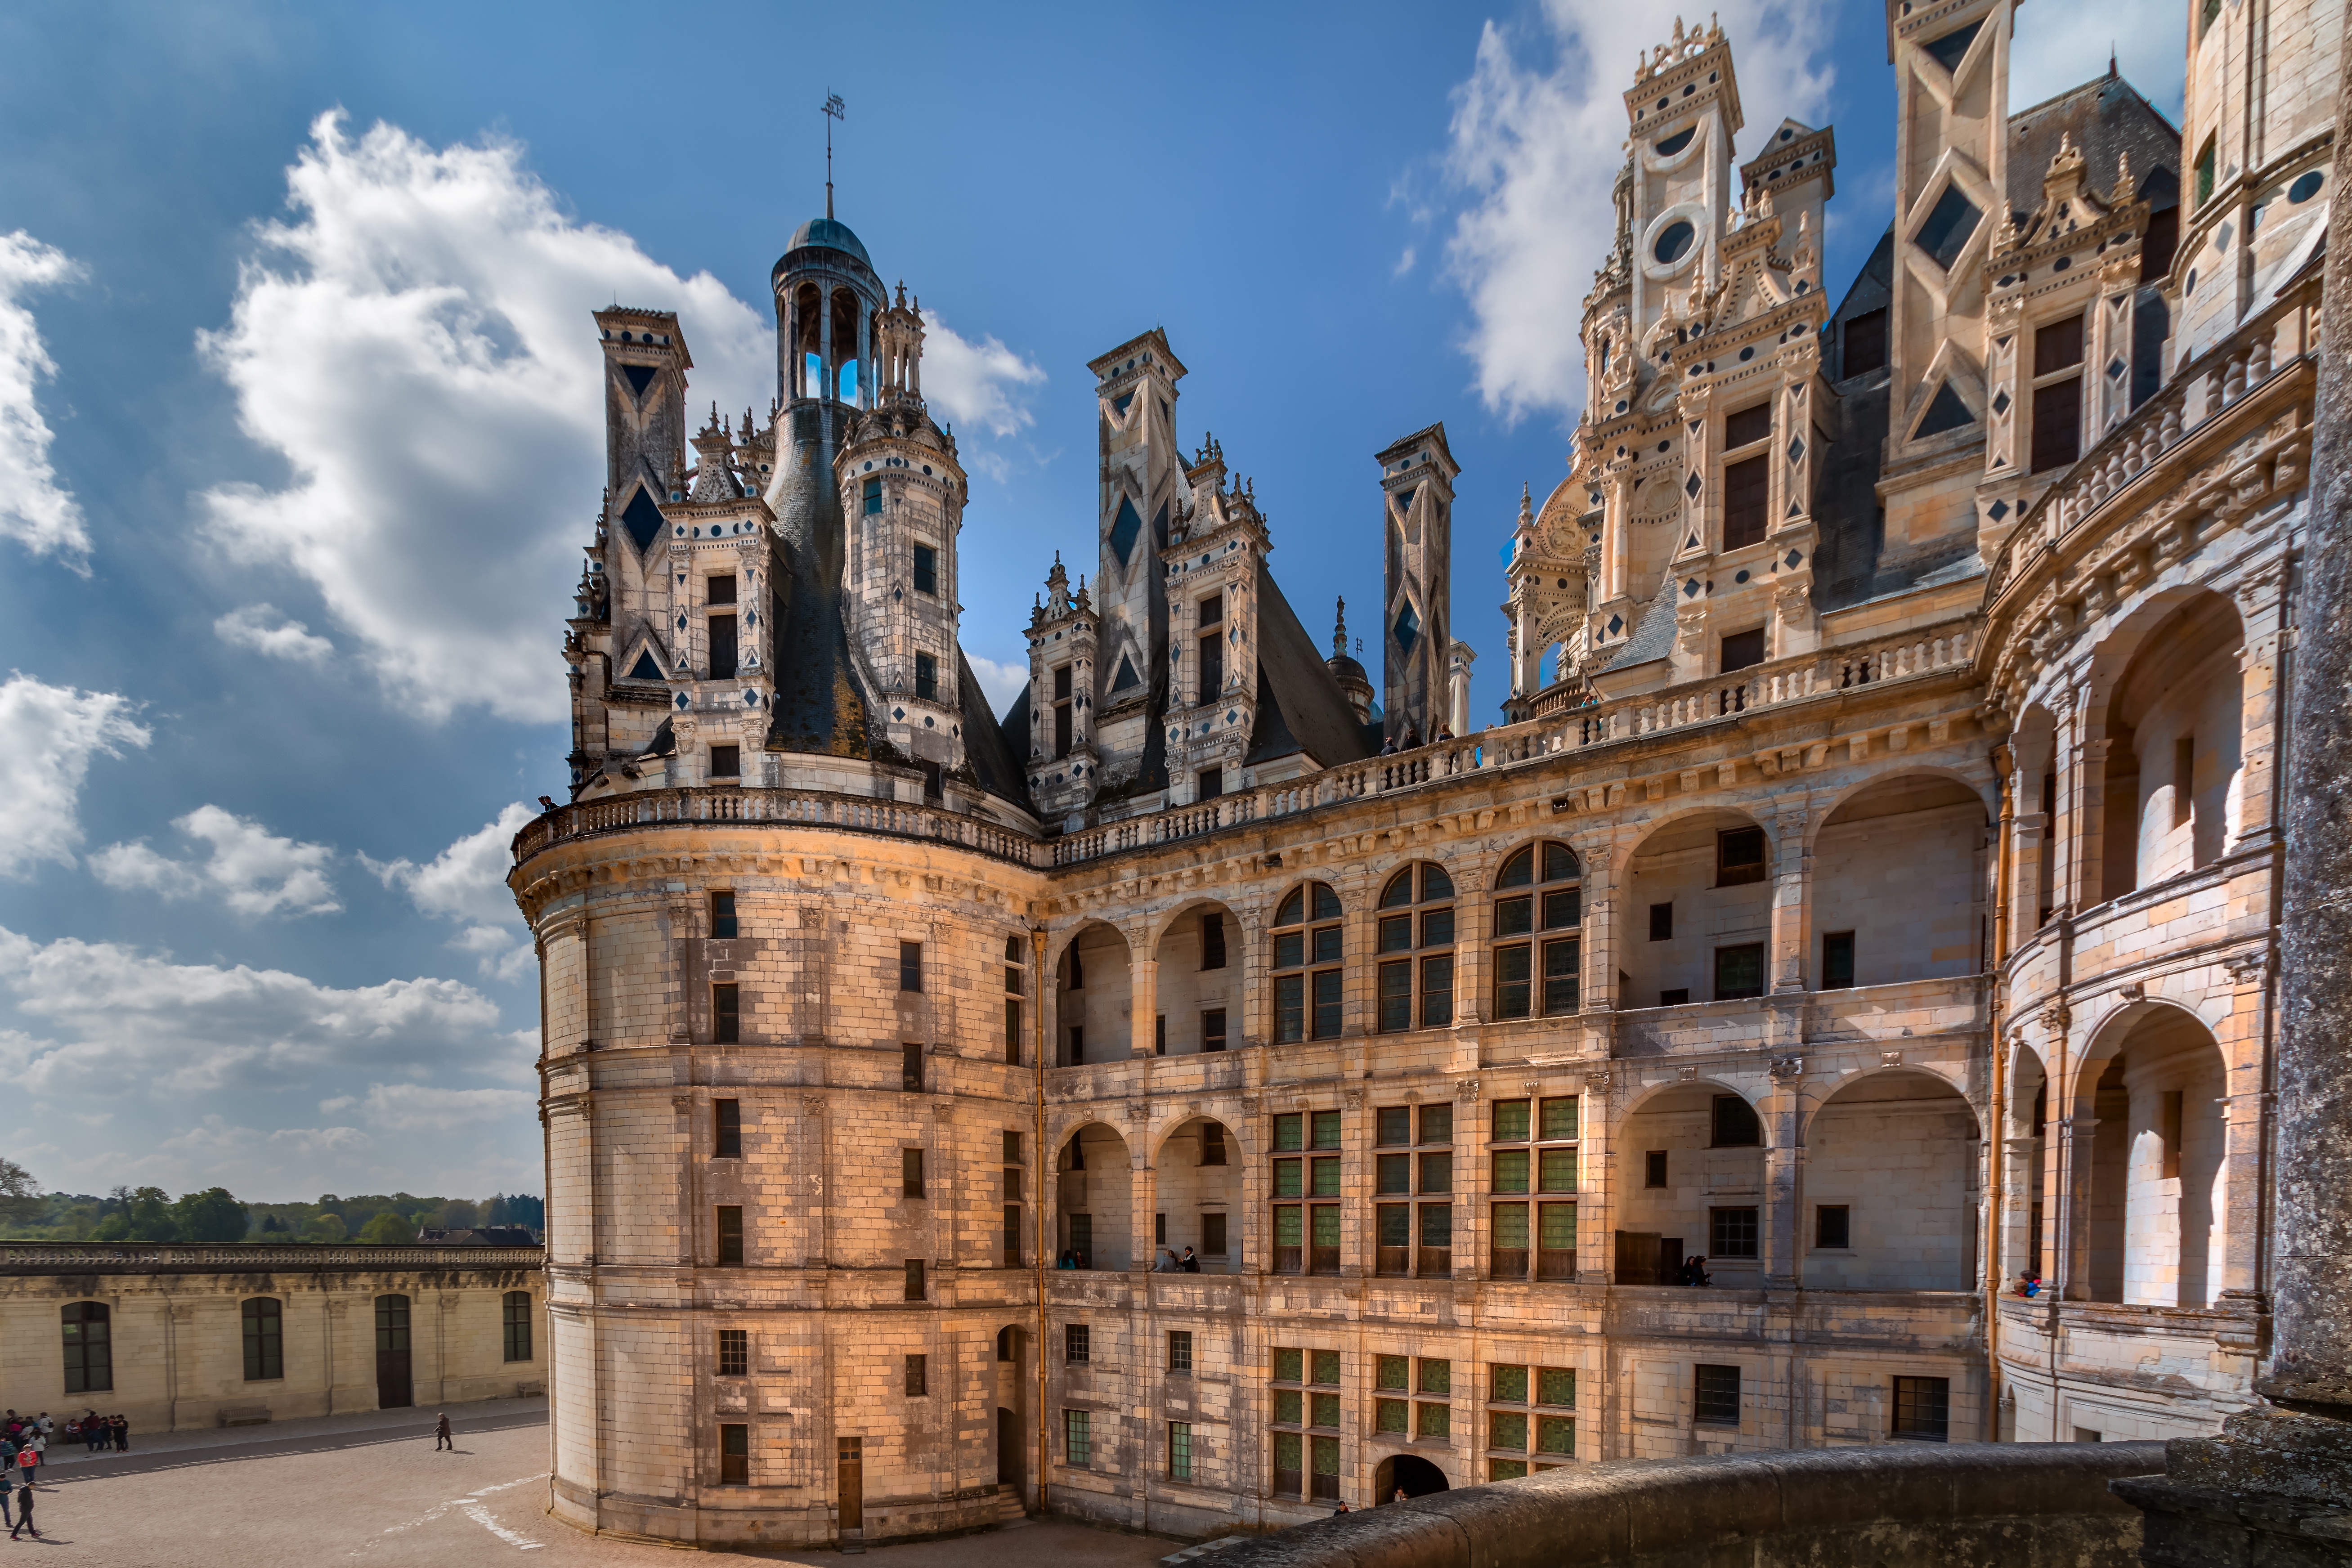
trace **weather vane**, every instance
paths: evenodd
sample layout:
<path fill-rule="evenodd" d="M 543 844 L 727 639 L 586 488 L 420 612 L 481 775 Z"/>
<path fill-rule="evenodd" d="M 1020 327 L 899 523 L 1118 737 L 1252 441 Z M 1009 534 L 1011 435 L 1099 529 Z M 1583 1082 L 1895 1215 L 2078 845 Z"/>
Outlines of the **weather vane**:
<path fill-rule="evenodd" d="M 827 117 L 826 136 L 827 178 L 826 182 L 827 200 L 826 216 L 830 221 L 834 216 L 834 192 L 832 172 L 832 146 L 831 142 L 832 121 L 845 120 L 845 106 L 841 95 L 830 93 L 822 107 L 822 112 Z"/>

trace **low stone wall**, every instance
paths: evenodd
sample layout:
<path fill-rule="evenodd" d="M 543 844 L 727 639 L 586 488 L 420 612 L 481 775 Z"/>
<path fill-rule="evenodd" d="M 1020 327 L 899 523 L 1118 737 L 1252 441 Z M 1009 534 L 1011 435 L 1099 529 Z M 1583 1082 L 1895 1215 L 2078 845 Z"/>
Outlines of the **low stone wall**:
<path fill-rule="evenodd" d="M 2162 1469 L 2164 1445 L 2149 1442 L 2093 1445 L 1902 1445 L 1626 1462 L 1561 1469 L 1336 1517 L 1240 1543 L 1215 1555 L 1218 1568 L 1551 1568 L 1566 1563 L 1653 1568 L 1713 1568 L 1735 1561 L 1746 1568 L 2137 1568 L 2140 1515 L 2109 1493 L 2110 1480 Z"/>

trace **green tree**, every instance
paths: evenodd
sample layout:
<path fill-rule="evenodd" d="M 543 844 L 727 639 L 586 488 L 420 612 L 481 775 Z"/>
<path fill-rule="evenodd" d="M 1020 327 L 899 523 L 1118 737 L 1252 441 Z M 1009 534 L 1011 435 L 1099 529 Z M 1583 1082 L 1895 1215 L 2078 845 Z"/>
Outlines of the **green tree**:
<path fill-rule="evenodd" d="M 303 1240 L 325 1244 L 340 1243 L 347 1239 L 348 1231 L 342 1217 L 337 1214 L 329 1211 L 314 1217 L 303 1230 Z"/>
<path fill-rule="evenodd" d="M 414 1242 L 415 1236 L 415 1226 L 396 1210 L 385 1210 L 373 1216 L 362 1229 L 357 1239 L 363 1245 L 401 1245 Z"/>
<path fill-rule="evenodd" d="M 169 1196 L 159 1187 L 142 1187 L 133 1190 L 118 1187 L 110 1196 L 110 1211 L 92 1231 L 92 1239 L 103 1241 L 169 1242 L 180 1239 L 181 1234 Z"/>
<path fill-rule="evenodd" d="M 35 1218 L 45 1207 L 37 1181 L 23 1167 L 12 1160 L 0 1155 L 0 1217 L 11 1221 L 22 1221 Z"/>
<path fill-rule="evenodd" d="M 173 1207 L 182 1239 L 191 1242 L 221 1243 L 242 1241 L 247 1230 L 247 1209 L 226 1189 L 215 1185 L 202 1192 L 184 1194 Z"/>

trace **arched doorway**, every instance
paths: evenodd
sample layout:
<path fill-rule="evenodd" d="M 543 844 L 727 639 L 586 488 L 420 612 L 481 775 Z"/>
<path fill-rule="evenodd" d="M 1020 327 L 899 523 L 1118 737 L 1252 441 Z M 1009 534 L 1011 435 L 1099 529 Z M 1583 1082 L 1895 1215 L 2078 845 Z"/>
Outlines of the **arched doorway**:
<path fill-rule="evenodd" d="M 1401 1489 L 1409 1499 L 1448 1491 L 1451 1486 L 1443 1469 L 1429 1460 L 1413 1454 L 1399 1454 L 1381 1459 L 1375 1468 L 1372 1493 L 1375 1503 L 1397 1500 L 1395 1495 Z"/>
<path fill-rule="evenodd" d="M 1055 975 L 1058 1034 L 1052 1062 L 1065 1067 L 1126 1059 L 1132 1054 L 1132 979 L 1129 950 L 1125 937 L 1113 926 L 1097 921 L 1083 927 L 1061 953 Z"/>
<path fill-rule="evenodd" d="M 1126 1142 L 1107 1123 L 1090 1122 L 1082 1125 L 1065 1143 L 1056 1161 L 1058 1257 L 1069 1255 L 1077 1269 L 1125 1270 L 1132 1266 L 1131 1163 Z"/>
<path fill-rule="evenodd" d="M 2226 1224 L 2226 1129 L 2221 1111 L 2227 1072 L 2220 1049 L 2201 1020 L 2176 1006 L 2146 1005 L 2127 1009 L 2101 1032 L 2077 1074 L 2076 1124 L 2091 1123 L 2092 1138 L 2079 1139 L 2075 1184 L 2079 1260 L 2066 1294 L 2072 1299 L 2145 1306 L 2200 1308 L 2210 1305 L 2222 1289 Z"/>
<path fill-rule="evenodd" d="M 992 1388 L 995 1409 L 996 1479 L 1000 1485 L 1013 1486 L 1026 1506 L 1027 1489 L 1028 1379 L 1024 1374 L 1029 1345 L 1028 1331 L 1017 1325 L 1008 1325 L 1000 1330 L 995 1340 Z"/>

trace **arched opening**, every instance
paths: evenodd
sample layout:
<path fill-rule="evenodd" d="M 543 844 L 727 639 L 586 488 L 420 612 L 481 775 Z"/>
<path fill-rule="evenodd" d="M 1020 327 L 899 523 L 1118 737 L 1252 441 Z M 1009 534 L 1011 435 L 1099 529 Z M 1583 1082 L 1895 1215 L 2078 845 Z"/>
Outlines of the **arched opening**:
<path fill-rule="evenodd" d="M 1760 1286 L 1762 1275 L 1765 1143 L 1761 1121 L 1746 1098 L 1726 1086 L 1702 1080 L 1667 1086 L 1640 1102 L 1622 1123 L 1618 1153 L 1619 1226 L 1614 1240 L 1615 1283 L 1670 1285 L 1687 1283 L 1683 1270 L 1697 1257 L 1718 1287 Z"/>
<path fill-rule="evenodd" d="M 1428 1459 L 1415 1454 L 1399 1454 L 1381 1458 L 1373 1470 L 1372 1496 L 1377 1504 L 1399 1500 L 1399 1491 L 1407 1499 L 1442 1493 L 1451 1489 L 1444 1470 Z"/>
<path fill-rule="evenodd" d="M 1118 929 L 1098 921 L 1084 926 L 1063 952 L 1056 975 L 1058 1033 L 1055 1061 L 1061 1067 L 1128 1058 L 1132 1040 L 1132 980 L 1128 942 Z"/>
<path fill-rule="evenodd" d="M 2108 900 L 2210 863 L 2219 858 L 2240 823 L 2236 788 L 2241 764 L 2242 624 L 2233 605 L 2217 594 L 2201 592 L 2189 599 L 2140 640 L 2106 702 L 2101 899 Z"/>
<path fill-rule="evenodd" d="M 835 373 L 829 395 L 840 401 L 853 404 L 858 401 L 862 353 L 860 328 L 863 318 L 862 301 L 854 290 L 845 288 L 834 290 L 831 300 L 832 353 Z"/>
<path fill-rule="evenodd" d="M 1080 1127 L 1065 1143 L 1057 1160 L 1057 1267 L 1079 1269 L 1125 1270 L 1132 1267 L 1131 1200 L 1131 1164 L 1126 1142 L 1108 1125 L 1091 1121 Z"/>
<path fill-rule="evenodd" d="M 1988 821 L 1982 799 L 1964 784 L 1938 774 L 1905 774 L 1878 781 L 1847 797 L 1824 819 L 1815 842 L 1809 963 L 1814 989 L 1831 990 L 1976 973 L 1984 963 L 1980 863 Z"/>
<path fill-rule="evenodd" d="M 1174 1250 L 1181 1260 L 1190 1248 L 1201 1273 L 1241 1272 L 1242 1152 L 1229 1129 L 1214 1119 L 1201 1116 L 1177 1126 L 1161 1144 L 1155 1159 L 1157 1215 L 1155 1246 Z"/>
<path fill-rule="evenodd" d="M 1014 1487 L 1021 1494 L 1025 1505 L 1028 1470 L 1029 1391 L 1034 1373 L 1029 1362 L 1030 1334 L 1020 1325 L 1006 1325 L 997 1332 L 992 1367 L 996 1479 L 999 1485 Z"/>
<path fill-rule="evenodd" d="M 1381 1033 L 1395 1033 L 1448 1026 L 1454 1020 L 1456 923 L 1454 883 L 1447 870 L 1433 861 L 1401 868 L 1385 884 L 1378 902 L 1375 945 L 1377 955 L 1375 1028 Z"/>
<path fill-rule="evenodd" d="M 1576 1013 L 1580 1003 L 1581 865 L 1566 843 L 1548 840 L 1521 847 L 1502 858 L 1496 872 L 1490 930 L 1492 937 L 1493 1017 L 1498 1020 L 1540 1016 L 1558 1016 Z"/>
<path fill-rule="evenodd" d="M 2021 715 L 2011 739 L 2014 770 L 2007 786 L 2015 789 L 2017 798 L 2012 803 L 2019 862 L 2013 868 L 2019 889 L 2032 889 L 2030 904 L 2012 899 L 2012 910 L 2018 912 L 2018 929 L 2010 933 L 2012 944 L 2023 942 L 2048 921 L 2053 912 L 2060 805 L 2055 757 L 2055 721 L 2049 710 L 2035 704 Z M 2029 838 L 2026 819 L 2039 820 Z"/>
<path fill-rule="evenodd" d="M 2050 1108 L 2047 1075 L 2039 1058 L 2031 1050 L 2018 1049 L 2009 1090 L 2006 1202 L 2009 1207 L 2003 1243 L 2005 1266 L 2012 1280 L 2047 1280 L 2045 1170 Z"/>
<path fill-rule="evenodd" d="M 1928 1072 L 1872 1072 L 1836 1089 L 1808 1119 L 1804 1161 L 1804 1211 L 1799 1216 L 1803 1283 L 1822 1289 L 1890 1290 L 1965 1290 L 1972 1282 L 1979 1215 L 1978 1123 L 1966 1100 L 1948 1082 Z"/>
<path fill-rule="evenodd" d="M 1209 902 L 1181 911 L 1160 937 L 1155 952 L 1157 1008 L 1154 1040 L 1156 1054 L 1170 1056 L 1221 1052 L 1238 1045 L 1243 1011 L 1241 930 L 1235 916 L 1222 904 Z"/>
<path fill-rule="evenodd" d="M 2208 1307 L 2222 1289 L 2226 1216 L 2225 1062 L 2209 1030 L 2191 1014 L 2166 1005 L 2147 1005 L 2130 1010 L 2104 1030 L 2081 1068 L 2074 1115 L 2094 1121 L 2088 1161 L 2076 1184 L 2083 1206 L 2083 1277 L 2067 1292 L 2074 1298 L 2145 1306 Z"/>
<path fill-rule="evenodd" d="M 1629 891 L 1621 938 L 1622 1005 L 1632 1009 L 1761 996 L 1768 987 L 1767 958 L 1769 937 L 1772 853 L 1763 828 L 1744 814 L 1720 810 L 1696 813 L 1659 826 L 1633 853 L 1627 880 Z"/>
<path fill-rule="evenodd" d="M 820 395 L 824 381 L 820 321 L 822 294 L 813 282 L 803 282 L 792 293 L 790 339 L 793 348 L 790 368 L 793 397 L 812 398 Z"/>

